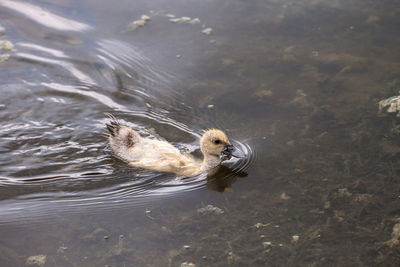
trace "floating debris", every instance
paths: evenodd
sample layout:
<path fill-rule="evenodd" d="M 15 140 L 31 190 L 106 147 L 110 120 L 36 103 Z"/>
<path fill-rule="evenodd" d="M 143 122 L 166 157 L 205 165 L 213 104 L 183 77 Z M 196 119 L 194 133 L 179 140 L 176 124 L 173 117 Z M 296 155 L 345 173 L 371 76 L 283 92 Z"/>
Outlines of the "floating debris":
<path fill-rule="evenodd" d="M 175 23 L 180 23 L 181 21 L 181 19 L 179 18 L 170 18 L 169 21 Z"/>
<path fill-rule="evenodd" d="M 289 46 L 284 49 L 284 53 L 292 53 L 295 47 L 294 45 L 290 46 Z"/>
<path fill-rule="evenodd" d="M 319 51 L 312 51 L 312 56 L 317 57 L 319 56 Z"/>
<path fill-rule="evenodd" d="M 26 265 L 31 265 L 44 266 L 46 262 L 46 255 L 40 254 L 41 255 L 37 255 L 28 257 L 26 261 Z"/>
<path fill-rule="evenodd" d="M 199 18 L 195 18 L 191 20 L 187 23 L 194 24 L 199 24 L 200 23 L 200 19 Z"/>
<path fill-rule="evenodd" d="M 220 215 L 224 213 L 225 212 L 221 209 L 212 205 L 207 205 L 206 207 L 200 208 L 196 211 L 199 213 L 204 215 L 205 214 L 209 214 L 214 213 L 212 214 Z"/>
<path fill-rule="evenodd" d="M 193 263 L 189 262 L 183 262 L 183 264 L 182 262 L 180 266 L 183 267 L 193 267 L 197 266 Z"/>
<path fill-rule="evenodd" d="M 0 40 L 0 48 L 3 50 L 7 51 L 11 51 L 14 47 L 14 46 L 10 41 L 6 40 Z"/>
<path fill-rule="evenodd" d="M 168 13 L 164 15 L 166 16 L 171 23 L 179 23 L 177 24 L 183 23 L 191 24 L 193 25 L 202 23 L 200 22 L 202 21 L 198 18 L 192 18 L 188 16 L 177 17 L 175 14 Z M 143 14 L 139 19 L 132 22 L 127 25 L 128 31 L 136 29 L 136 28 L 145 26 L 148 21 L 151 20 L 151 17 L 147 15 Z M 204 28 L 202 32 L 207 35 L 209 35 L 213 32 L 212 28 L 207 28 L 206 27 L 203 23 L 202 28 Z M 154 16 L 156 15 L 160 15 L 160 13 L 149 12 Z M 215 40 L 212 41 L 215 42 Z"/>
<path fill-rule="evenodd" d="M 291 197 L 285 194 L 287 193 L 283 192 L 280 196 L 280 199 L 285 200 L 289 200 L 290 198 Z"/>
<path fill-rule="evenodd" d="M 231 250 L 228 254 L 227 260 L 229 265 L 233 265 L 236 261 L 240 260 L 240 257 L 235 254 L 234 254 Z"/>
<path fill-rule="evenodd" d="M 208 35 L 210 35 L 213 31 L 213 29 L 211 28 L 206 28 L 202 30 L 202 33 Z"/>
<path fill-rule="evenodd" d="M 260 223 L 257 223 L 253 226 L 258 229 L 262 227 L 267 227 L 271 224 L 269 223 L 265 224 L 258 222 Z"/>
<path fill-rule="evenodd" d="M 347 188 L 342 188 L 338 189 L 338 197 L 349 197 L 353 194 L 349 192 Z"/>
<path fill-rule="evenodd" d="M 131 30 L 136 29 L 136 28 L 145 26 L 148 20 L 149 22 L 150 18 L 148 15 L 143 14 L 139 20 L 136 20 L 128 24 L 127 28 L 129 29 L 127 30 Z"/>
<path fill-rule="evenodd" d="M 57 253 L 64 253 L 67 249 L 68 251 L 68 247 L 64 246 L 61 246 L 57 249 Z"/>
<path fill-rule="evenodd" d="M 181 17 L 181 22 L 184 22 L 182 23 L 186 22 L 190 22 L 191 20 L 191 18 L 189 17 Z"/>
<path fill-rule="evenodd" d="M 299 235 L 293 235 L 292 238 L 292 242 L 294 243 L 298 241 L 300 237 Z"/>
<path fill-rule="evenodd" d="M 272 242 L 268 241 L 264 241 L 266 242 L 262 242 L 262 244 L 264 247 L 268 247 L 272 246 Z"/>
<path fill-rule="evenodd" d="M 9 60 L 10 59 L 10 55 L 8 54 L 0 54 L 0 62 Z"/>
<path fill-rule="evenodd" d="M 146 21 L 141 19 L 139 20 L 137 20 L 132 23 L 134 25 L 138 27 L 141 27 L 145 25 L 146 23 Z"/>
<path fill-rule="evenodd" d="M 146 15 L 143 14 L 141 17 L 141 20 L 145 21 L 149 21 L 150 19 L 150 17 Z"/>
<path fill-rule="evenodd" d="M 176 58 L 181 58 L 181 56 L 182 55 L 178 54 L 177 53 Z"/>
<path fill-rule="evenodd" d="M 169 21 L 171 22 L 178 23 L 189 23 L 194 24 L 196 23 L 191 23 L 192 19 L 190 17 L 185 16 L 178 18 L 174 17 L 170 17 Z"/>
<path fill-rule="evenodd" d="M 293 140 L 291 140 L 285 143 L 290 146 L 291 146 L 295 145 L 295 141 Z M 291 198 L 287 196 L 286 195 L 287 198 L 286 199 L 282 198 L 282 197 L 281 195 L 281 199 L 286 200 Z"/>

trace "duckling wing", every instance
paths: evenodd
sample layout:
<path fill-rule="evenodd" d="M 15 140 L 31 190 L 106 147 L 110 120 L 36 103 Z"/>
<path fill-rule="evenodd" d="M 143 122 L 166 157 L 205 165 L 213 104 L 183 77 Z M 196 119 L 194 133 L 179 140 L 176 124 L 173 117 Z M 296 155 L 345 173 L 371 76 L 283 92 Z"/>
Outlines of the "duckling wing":
<path fill-rule="evenodd" d="M 164 141 L 157 140 L 147 139 L 139 145 L 134 147 L 130 153 L 140 155 L 137 159 L 129 163 L 131 166 L 148 169 L 156 171 L 165 172 L 171 172 L 179 174 L 183 169 L 186 169 L 196 167 L 195 161 L 191 156 L 183 154 L 175 147 L 169 143 Z"/>

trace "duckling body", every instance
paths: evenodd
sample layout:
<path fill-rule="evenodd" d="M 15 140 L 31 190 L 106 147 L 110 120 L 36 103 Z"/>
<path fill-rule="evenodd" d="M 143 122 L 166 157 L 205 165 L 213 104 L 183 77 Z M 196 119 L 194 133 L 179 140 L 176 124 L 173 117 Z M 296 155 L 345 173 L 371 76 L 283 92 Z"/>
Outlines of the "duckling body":
<path fill-rule="evenodd" d="M 245 157 L 241 151 L 237 150 L 231 145 L 227 136 L 221 130 L 213 129 L 206 131 L 200 140 L 200 148 L 203 154 L 203 160 L 197 159 L 188 154 L 183 153 L 167 141 L 152 139 L 140 136 L 136 131 L 129 127 L 121 125 L 114 118 L 110 123 L 106 124 L 109 134 L 108 138 L 110 148 L 114 154 L 134 167 L 155 171 L 175 173 L 179 176 L 194 176 L 214 168 L 222 162 L 221 155 L 240 157 Z"/>

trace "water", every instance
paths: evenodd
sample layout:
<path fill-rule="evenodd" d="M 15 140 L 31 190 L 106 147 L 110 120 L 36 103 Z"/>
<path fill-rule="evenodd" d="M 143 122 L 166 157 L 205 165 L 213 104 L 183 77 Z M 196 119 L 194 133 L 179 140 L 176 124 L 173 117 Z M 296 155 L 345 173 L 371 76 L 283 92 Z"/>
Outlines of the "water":
<path fill-rule="evenodd" d="M 377 101 L 397 94 L 399 90 L 399 6 L 395 0 L 376 3 L 361 1 L 212 1 L 119 1 L 117 5 L 108 1 L 16 1 L 0 0 L 0 40 L 9 40 L 15 47 L 10 51 L 0 50 L 0 57 L 8 53 L 9 57 L 0 62 L 0 215 L 0 259 L 3 266 L 22 266 L 31 262 L 30 256 L 44 255 L 48 266 L 180 266 L 185 262 L 203 266 L 387 265 L 398 266 L 400 257 L 392 231 L 400 217 L 399 148 L 397 118 L 378 113 Z M 199 155 L 197 143 L 202 130 L 213 127 L 224 129 L 236 145 L 248 154 L 248 159 L 228 161 L 213 177 L 204 175 L 182 180 L 171 174 L 156 173 L 133 169 L 111 155 L 103 135 L 107 111 L 124 123 L 137 129 L 141 134 L 165 138 L 181 149 Z M 169 22 L 169 14 L 200 19 L 198 24 Z M 134 28 L 131 23 L 139 19 L 143 13 L 152 18 L 142 27 Z M 209 36 L 201 32 L 208 27 L 214 29 Z"/>

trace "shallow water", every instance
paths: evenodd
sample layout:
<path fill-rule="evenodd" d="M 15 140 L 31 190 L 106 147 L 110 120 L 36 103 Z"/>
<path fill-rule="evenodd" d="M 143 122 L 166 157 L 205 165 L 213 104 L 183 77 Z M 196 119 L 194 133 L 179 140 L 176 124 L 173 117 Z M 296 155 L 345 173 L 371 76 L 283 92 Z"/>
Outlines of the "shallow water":
<path fill-rule="evenodd" d="M 378 113 L 377 101 L 398 94 L 400 66 L 400 8 L 396 0 L 379 2 L 307 0 L 295 1 L 119 1 L 117 5 L 108 1 L 16 1 L 0 0 L 0 40 L 10 40 L 13 49 L 0 49 L 0 141 L 0 260 L 3 266 L 22 266 L 31 262 L 30 256 L 45 255 L 45 266 L 180 266 L 184 262 L 202 266 L 227 266 L 389 265 L 398 266 L 400 257 L 394 227 L 400 221 L 399 138 L 398 118 Z M 171 174 L 154 173 L 131 168 L 111 155 L 103 135 L 107 112 L 112 113 L 119 121 L 136 129 L 142 134 L 166 139 L 185 151 L 199 155 L 197 143 L 202 130 L 213 127 L 224 129 L 236 145 L 248 154 L 248 159 L 227 161 L 215 175 L 180 179 Z M 183 17 L 199 18 L 200 23 L 170 23 L 170 14 Z M 144 26 L 135 28 L 132 23 L 140 18 L 143 13 L 151 18 Z M 201 32 L 207 28 L 214 29 L 210 35 Z"/>

